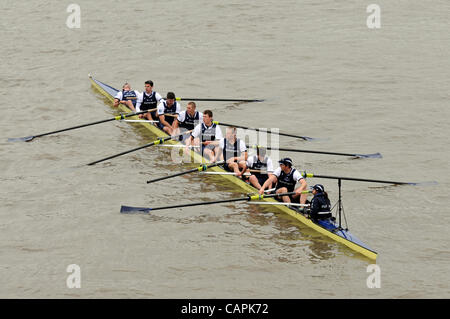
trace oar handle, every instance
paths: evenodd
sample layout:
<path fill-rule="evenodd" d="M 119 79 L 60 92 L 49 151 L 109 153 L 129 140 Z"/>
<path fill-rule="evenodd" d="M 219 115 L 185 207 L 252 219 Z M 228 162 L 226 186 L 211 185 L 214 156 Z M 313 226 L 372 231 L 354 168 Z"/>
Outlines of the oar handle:
<path fill-rule="evenodd" d="M 159 114 L 162 115 L 172 117 L 178 117 L 178 114 L 176 113 L 165 113 L 163 114 Z"/>

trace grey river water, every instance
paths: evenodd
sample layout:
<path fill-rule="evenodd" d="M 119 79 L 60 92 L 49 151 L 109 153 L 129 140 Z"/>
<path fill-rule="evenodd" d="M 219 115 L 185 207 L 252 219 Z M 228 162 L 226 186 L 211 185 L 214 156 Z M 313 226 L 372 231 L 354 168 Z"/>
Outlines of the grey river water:
<path fill-rule="evenodd" d="M 80 29 L 66 26 L 68 1 L 2 1 L 0 87 L 2 106 L 0 138 L 0 298 L 449 298 L 449 193 L 450 75 L 449 0 L 375 0 L 381 9 L 381 29 L 371 29 L 366 25 L 368 1 L 128 1 L 76 1 L 81 11 Z M 88 73 L 118 88 L 127 80 L 139 91 L 150 78 L 161 95 L 173 90 L 180 97 L 263 98 L 263 103 L 236 104 L 223 102 L 198 102 L 200 110 L 212 109 L 217 120 L 254 127 L 277 128 L 294 134 L 328 138 L 314 143 L 281 136 L 279 146 L 353 153 L 382 153 L 383 159 L 364 159 L 297 153 L 280 153 L 293 159 L 298 168 L 321 174 L 415 182 L 438 181 L 436 186 L 396 186 L 351 182 L 343 182 L 344 207 L 350 230 L 377 251 L 381 282 L 380 288 L 367 288 L 369 260 L 311 230 L 274 209 L 237 203 L 153 212 L 148 215 L 120 215 L 120 205 L 155 206 L 243 196 L 233 185 L 212 177 L 191 175 L 147 186 L 145 180 L 190 168 L 168 162 L 170 149 L 148 148 L 91 168 L 81 165 L 149 142 L 156 137 L 129 123 L 112 122 L 21 143 L 6 142 L 8 138 L 35 134 L 111 117 L 117 113 L 89 86 Z M 81 288 L 67 288 L 68 266 L 76 263 L 81 269 Z M 311 179 L 308 183 L 322 182 L 335 202 L 337 198 L 336 181 Z"/>

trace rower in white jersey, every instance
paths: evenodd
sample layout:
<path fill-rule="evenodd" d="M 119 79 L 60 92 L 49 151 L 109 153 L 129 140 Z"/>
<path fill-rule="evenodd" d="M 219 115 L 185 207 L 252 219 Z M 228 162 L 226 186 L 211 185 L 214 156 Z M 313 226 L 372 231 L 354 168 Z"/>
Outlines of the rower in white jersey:
<path fill-rule="evenodd" d="M 131 87 L 128 82 L 123 85 L 123 90 L 118 92 L 114 98 L 114 107 L 116 107 L 120 104 L 124 104 L 125 105 L 131 110 L 134 112 L 137 109 L 135 108 L 137 101 L 137 99 L 139 92 L 134 90 L 131 90 Z"/>
<path fill-rule="evenodd" d="M 189 152 L 188 146 L 193 145 L 201 145 L 201 152 L 202 156 L 206 157 L 209 161 L 213 162 L 218 151 L 218 146 L 219 140 L 223 138 L 221 130 L 218 124 L 213 123 L 213 113 L 209 110 L 205 110 L 203 113 L 203 123 L 198 124 L 194 129 L 191 134 L 191 138 L 186 141 L 187 148 L 186 149 L 186 153 L 190 153 Z"/>
<path fill-rule="evenodd" d="M 182 132 L 187 131 L 194 130 L 195 126 L 203 122 L 203 113 L 196 110 L 196 106 L 195 102 L 187 102 L 186 110 L 180 112 L 178 116 L 174 121 L 172 125 L 173 131 L 173 135 L 180 135 L 180 128 Z M 183 135 L 183 138 L 189 138 L 189 135 Z"/>
<path fill-rule="evenodd" d="M 305 204 L 307 199 L 307 194 L 301 194 L 301 192 L 306 190 L 307 186 L 306 181 L 298 170 L 293 167 L 292 159 L 288 158 L 284 158 L 279 161 L 280 167 L 276 169 L 270 177 L 266 181 L 259 190 L 259 194 L 264 194 L 264 190 L 268 188 L 272 183 L 276 183 L 276 193 L 281 193 L 294 192 L 297 194 L 286 196 L 282 196 L 282 200 L 287 203 L 294 202 L 299 202 L 299 198 L 301 204 Z M 299 181 L 300 185 L 298 188 L 294 188 Z"/>
<path fill-rule="evenodd" d="M 145 89 L 143 93 L 138 94 L 136 105 L 136 112 L 144 111 L 153 109 L 153 111 L 139 115 L 139 118 L 144 118 L 151 121 L 157 121 L 157 115 L 156 109 L 158 104 L 162 98 L 160 94 L 154 91 L 153 90 L 154 83 L 150 80 L 145 82 Z"/>
<path fill-rule="evenodd" d="M 235 127 L 227 127 L 226 132 L 226 137 L 219 140 L 219 150 L 216 154 L 215 163 L 219 160 L 225 161 L 224 166 L 224 170 L 235 173 L 237 177 L 241 177 L 245 170 L 246 166 L 245 161 L 247 160 L 248 156 L 247 148 L 244 141 L 236 137 L 237 131 Z"/>
<path fill-rule="evenodd" d="M 158 127 L 167 133 L 167 134 L 172 135 L 173 129 L 172 124 L 175 119 L 181 111 L 181 106 L 176 100 L 175 94 L 172 92 L 168 92 L 165 100 L 163 99 L 158 106 L 157 112 L 159 119 Z"/>
<path fill-rule="evenodd" d="M 266 149 L 263 147 L 257 147 L 257 154 L 252 156 L 248 157 L 247 161 L 246 161 L 244 169 L 249 169 L 251 174 L 248 180 L 253 186 L 259 190 L 266 181 L 272 175 L 274 170 L 273 165 L 271 158 L 266 155 Z M 268 188 L 272 187 L 271 183 Z M 257 172 L 261 170 L 261 173 Z"/>

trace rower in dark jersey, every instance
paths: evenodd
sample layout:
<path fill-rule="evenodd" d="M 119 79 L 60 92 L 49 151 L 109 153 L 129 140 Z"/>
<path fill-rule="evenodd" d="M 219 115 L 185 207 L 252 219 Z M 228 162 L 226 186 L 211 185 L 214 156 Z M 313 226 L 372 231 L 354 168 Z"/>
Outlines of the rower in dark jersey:
<path fill-rule="evenodd" d="M 196 106 L 195 102 L 189 102 L 186 107 L 186 110 L 180 112 L 178 116 L 174 121 L 172 125 L 173 131 L 173 135 L 180 135 L 181 131 L 185 131 L 194 130 L 195 126 L 203 122 L 203 113 L 196 110 Z M 182 139 L 190 137 L 187 135 L 183 135 Z"/>
<path fill-rule="evenodd" d="M 137 109 L 135 108 L 137 101 L 137 99 L 139 92 L 135 91 L 136 90 L 131 90 L 131 85 L 130 87 L 129 83 L 124 83 L 122 91 L 118 91 L 115 97 L 114 98 L 114 107 L 116 107 L 120 104 L 123 104 L 127 106 L 130 110 L 134 111 Z"/>
<path fill-rule="evenodd" d="M 312 187 L 312 193 L 314 196 L 311 201 L 309 214 L 310 218 L 316 221 L 329 218 L 332 216 L 331 212 L 331 206 L 330 201 L 327 194 L 324 189 L 323 185 L 317 184 Z"/>
<path fill-rule="evenodd" d="M 172 135 L 173 131 L 172 124 L 177 116 L 181 111 L 181 106 L 176 100 L 175 94 L 172 92 L 168 92 L 165 100 L 162 100 L 158 106 L 158 110 L 157 111 L 159 119 L 158 127 L 167 133 L 167 134 Z"/>
<path fill-rule="evenodd" d="M 251 174 L 248 179 L 249 183 L 259 190 L 265 182 L 273 173 L 273 166 L 271 158 L 266 155 L 266 149 L 263 147 L 257 147 L 257 155 L 249 156 L 245 164 L 244 171 L 248 168 Z M 255 172 L 257 171 L 261 171 L 263 173 Z M 271 188 L 271 185 L 268 185 L 268 188 Z"/>
<path fill-rule="evenodd" d="M 201 145 L 201 154 L 210 161 L 213 162 L 218 151 L 218 146 L 219 140 L 223 138 L 221 130 L 218 124 L 213 123 L 213 113 L 209 110 L 205 110 L 203 113 L 203 123 L 198 124 L 194 129 L 191 134 L 191 138 L 186 141 L 187 148 L 186 151 L 188 154 L 190 145 Z"/>
<path fill-rule="evenodd" d="M 300 201 L 301 204 L 305 204 L 307 199 L 307 194 L 301 194 L 302 191 L 306 190 L 307 186 L 306 181 L 298 170 L 293 167 L 293 161 L 289 158 L 284 158 L 279 161 L 280 167 L 275 170 L 272 176 L 269 177 L 259 190 L 259 194 L 264 194 L 264 190 L 268 188 L 272 184 L 276 184 L 276 193 L 280 193 L 295 192 L 296 194 L 288 196 L 282 196 L 282 200 L 287 203 Z M 294 188 L 299 181 L 300 185 L 298 188 Z"/>
<path fill-rule="evenodd" d="M 156 110 L 158 104 L 162 98 L 160 94 L 154 91 L 153 90 L 154 83 L 150 80 L 145 82 L 145 91 L 138 95 L 136 106 L 136 110 L 137 112 L 149 110 L 154 110 L 144 114 L 139 115 L 140 118 L 144 118 L 151 121 L 157 121 L 158 119 Z"/>
<path fill-rule="evenodd" d="M 244 141 L 236 137 L 237 131 L 236 127 L 227 127 L 226 132 L 226 137 L 219 140 L 219 149 L 216 154 L 215 161 L 222 160 L 224 161 L 224 170 L 235 173 L 237 177 L 241 177 L 245 170 L 245 161 L 247 160 L 248 156 L 247 148 Z"/>

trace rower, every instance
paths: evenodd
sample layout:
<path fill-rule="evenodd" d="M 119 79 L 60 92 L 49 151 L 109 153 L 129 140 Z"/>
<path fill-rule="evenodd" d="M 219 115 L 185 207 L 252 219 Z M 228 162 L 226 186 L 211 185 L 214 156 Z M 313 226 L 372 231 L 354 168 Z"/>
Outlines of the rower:
<path fill-rule="evenodd" d="M 173 130 L 173 134 L 176 135 L 180 134 L 180 128 L 183 128 L 185 130 L 193 130 L 196 125 L 203 122 L 203 113 L 196 110 L 196 106 L 195 102 L 189 102 L 186 107 L 186 111 L 181 111 L 178 116 L 174 121 L 172 125 Z M 185 134 L 184 137 L 188 137 Z"/>
<path fill-rule="evenodd" d="M 312 193 L 314 196 L 312 200 L 311 199 L 310 210 L 309 215 L 312 220 L 317 221 L 323 219 L 330 218 L 332 215 L 330 211 L 331 207 L 330 201 L 327 194 L 324 189 L 323 185 L 317 184 L 312 187 Z"/>
<path fill-rule="evenodd" d="M 170 135 L 172 135 L 173 130 L 172 124 L 177 115 L 181 112 L 181 108 L 179 103 L 176 100 L 175 94 L 172 92 L 167 92 L 166 100 L 162 100 L 158 107 L 157 113 L 158 113 L 159 120 L 158 127 Z"/>
<path fill-rule="evenodd" d="M 157 108 L 157 104 L 159 103 L 162 98 L 160 94 L 152 90 L 154 85 L 153 81 L 149 80 L 145 82 L 145 89 L 143 93 L 138 95 L 136 105 L 136 112 L 144 111 Z M 157 120 L 156 110 L 154 111 L 139 115 L 139 118 L 144 118 L 151 121 L 153 120 Z"/>
<path fill-rule="evenodd" d="M 186 153 L 189 153 L 188 145 L 201 144 L 201 152 L 202 156 L 208 157 L 209 161 L 213 162 L 218 151 L 217 148 L 219 140 L 223 138 L 222 132 L 218 124 L 213 123 L 213 113 L 209 110 L 205 110 L 203 113 L 203 123 L 198 124 L 194 129 L 191 134 L 191 138 L 186 141 L 187 148 L 186 149 Z"/>
<path fill-rule="evenodd" d="M 297 194 L 286 196 L 282 196 L 283 202 L 291 203 L 292 201 L 297 202 L 300 197 L 300 204 L 306 204 L 307 194 L 301 194 L 302 191 L 306 190 L 307 184 L 305 180 L 299 171 L 292 167 L 294 162 L 289 158 L 284 158 L 279 161 L 280 167 L 276 169 L 273 173 L 265 182 L 259 190 L 259 194 L 264 194 L 264 190 L 268 188 L 272 183 L 276 183 L 276 193 L 294 192 Z M 301 184 L 299 188 L 294 189 L 298 181 Z"/>
<path fill-rule="evenodd" d="M 224 162 L 224 170 L 235 173 L 237 177 L 241 177 L 244 172 L 246 167 L 245 162 L 247 160 L 248 156 L 247 148 L 244 141 L 236 137 L 237 129 L 234 127 L 226 127 L 226 137 L 219 140 L 219 150 L 216 154 L 215 161 L 216 163 L 220 157 Z"/>
<path fill-rule="evenodd" d="M 248 180 L 253 186 L 259 190 L 265 182 L 273 173 L 273 166 L 271 158 L 266 155 L 266 148 L 257 146 L 257 154 L 252 156 L 248 158 L 245 164 L 244 170 L 248 168 L 251 170 L 257 170 L 263 173 L 255 172 L 251 172 L 250 171 L 251 175 Z M 271 183 L 267 188 L 271 188 Z"/>
<path fill-rule="evenodd" d="M 116 107 L 120 104 L 124 104 L 125 105 L 134 112 L 137 100 L 138 92 L 134 90 L 131 90 L 131 87 L 128 82 L 123 85 L 123 90 L 118 92 L 114 98 L 114 107 Z"/>

